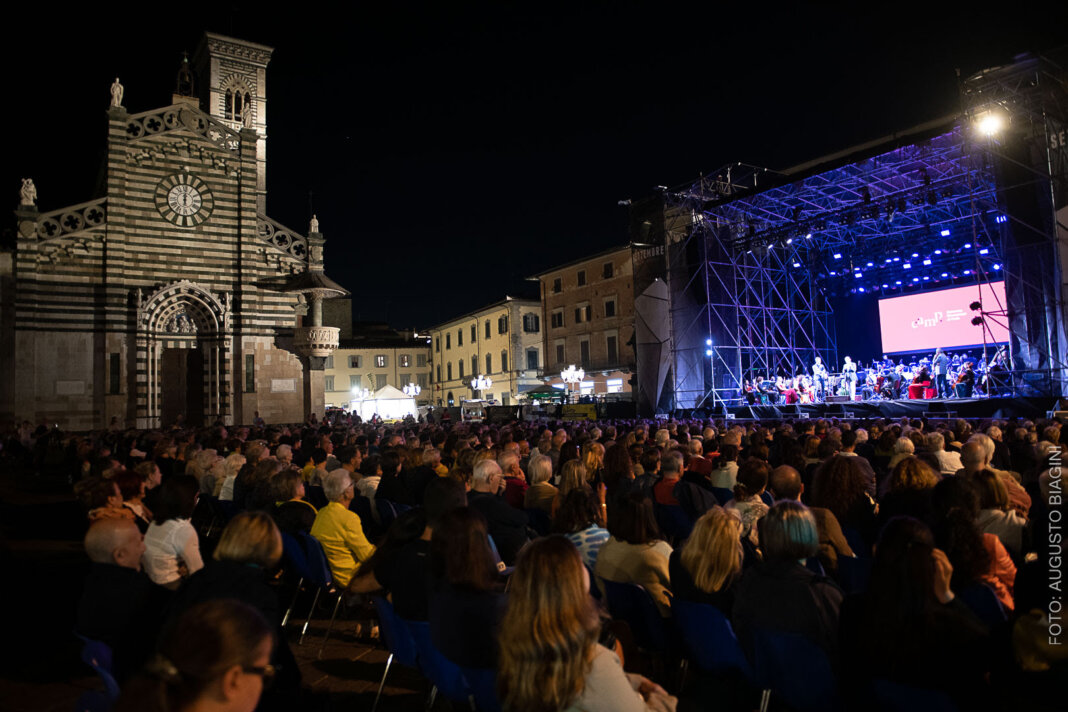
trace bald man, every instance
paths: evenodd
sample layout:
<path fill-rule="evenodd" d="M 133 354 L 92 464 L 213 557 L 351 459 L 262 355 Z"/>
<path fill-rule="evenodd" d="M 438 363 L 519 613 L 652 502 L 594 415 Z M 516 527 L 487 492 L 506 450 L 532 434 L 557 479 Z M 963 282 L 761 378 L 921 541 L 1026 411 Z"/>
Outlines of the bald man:
<path fill-rule="evenodd" d="M 856 556 L 847 541 L 835 516 L 830 510 L 818 507 L 809 507 L 815 518 L 819 534 L 819 560 L 828 575 L 833 575 L 837 570 L 837 561 L 839 557 L 846 556 L 851 557 Z M 776 500 L 788 500 L 800 502 L 804 487 L 800 475 L 796 469 L 786 464 L 772 470 L 768 486 Z"/>
<path fill-rule="evenodd" d="M 94 521 L 84 538 L 84 547 L 92 564 L 77 609 L 76 631 L 85 637 L 106 643 L 113 650 L 113 667 L 116 677 L 120 682 L 141 667 L 152 652 L 156 636 L 162 622 L 162 612 L 166 602 L 167 590 L 154 585 L 141 570 L 141 558 L 145 549 L 143 537 L 135 524 L 129 520 L 110 519 Z"/>
<path fill-rule="evenodd" d="M 977 433 L 972 435 L 962 447 L 961 454 L 963 468 L 956 473 L 960 475 L 971 475 L 979 471 L 987 469 L 997 474 L 1006 487 L 1010 504 L 1014 510 L 1024 518 L 1028 518 L 1032 502 L 1030 496 L 1013 475 L 1009 472 L 995 468 L 991 463 L 995 452 L 995 445 L 993 440 L 985 434 Z"/>

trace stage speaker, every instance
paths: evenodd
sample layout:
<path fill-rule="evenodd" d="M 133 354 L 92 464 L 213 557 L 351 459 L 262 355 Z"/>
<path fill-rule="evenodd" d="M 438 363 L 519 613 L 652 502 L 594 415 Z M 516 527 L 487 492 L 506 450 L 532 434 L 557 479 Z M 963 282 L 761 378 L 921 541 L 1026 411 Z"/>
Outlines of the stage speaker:
<path fill-rule="evenodd" d="M 847 395 L 840 396 L 838 395 L 834 395 L 832 396 L 827 396 L 824 402 L 831 403 L 848 403 L 852 399 Z"/>

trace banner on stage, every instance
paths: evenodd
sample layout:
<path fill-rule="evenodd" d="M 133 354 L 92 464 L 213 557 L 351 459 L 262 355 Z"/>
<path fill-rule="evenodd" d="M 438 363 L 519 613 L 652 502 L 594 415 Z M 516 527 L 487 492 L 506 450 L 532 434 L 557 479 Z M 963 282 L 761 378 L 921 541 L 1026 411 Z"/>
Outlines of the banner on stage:
<path fill-rule="evenodd" d="M 938 347 L 949 349 L 982 344 L 1004 343 L 1010 339 L 1005 316 L 985 316 L 985 325 L 972 325 L 972 319 L 980 314 L 970 309 L 972 302 L 981 301 L 983 312 L 1003 314 L 1007 307 L 1004 281 L 964 287 L 879 299 L 879 308 L 882 351 L 886 353 L 933 350 Z"/>
<path fill-rule="evenodd" d="M 597 420 L 596 404 L 570 404 L 562 406 L 562 419 L 566 421 L 574 421 Z"/>

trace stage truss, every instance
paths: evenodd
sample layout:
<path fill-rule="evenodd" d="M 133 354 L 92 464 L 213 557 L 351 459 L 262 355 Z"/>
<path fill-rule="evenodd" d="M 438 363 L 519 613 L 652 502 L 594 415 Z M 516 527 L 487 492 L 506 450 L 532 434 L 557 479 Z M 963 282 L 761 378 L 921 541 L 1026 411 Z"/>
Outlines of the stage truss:
<path fill-rule="evenodd" d="M 739 403 L 745 379 L 807 372 L 818 354 L 833 372 L 839 365 L 837 327 L 829 298 L 862 291 L 888 295 L 976 284 L 1005 279 L 1008 304 L 983 304 L 982 318 L 1009 327 L 1012 392 L 1019 395 L 1065 395 L 1065 309 L 1061 260 L 1068 258 L 1064 235 L 1058 240 L 1055 206 L 1063 206 L 1064 155 L 1054 156 L 1064 117 L 1064 88 L 1046 60 L 1028 57 L 1007 68 L 990 70 L 962 82 L 963 114 L 934 122 L 843 156 L 780 173 L 737 163 L 680 188 L 662 191 L 666 276 L 671 296 L 671 390 L 657 408 L 708 408 Z M 975 127 L 994 109 L 1012 119 L 1006 132 L 987 135 Z"/>

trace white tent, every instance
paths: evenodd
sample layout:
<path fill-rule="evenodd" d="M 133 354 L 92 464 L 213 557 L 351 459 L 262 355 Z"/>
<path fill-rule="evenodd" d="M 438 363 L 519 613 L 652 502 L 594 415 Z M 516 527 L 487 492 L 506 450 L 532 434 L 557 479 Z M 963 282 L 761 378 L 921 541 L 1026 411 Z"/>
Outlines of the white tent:
<path fill-rule="evenodd" d="M 361 401 L 357 400 L 352 402 L 352 410 L 360 415 L 362 419 L 366 421 L 376 415 L 384 419 L 402 419 L 409 415 L 413 417 L 418 417 L 418 410 L 414 397 L 409 396 L 393 386 L 387 385 L 373 393 L 370 397 Z"/>

